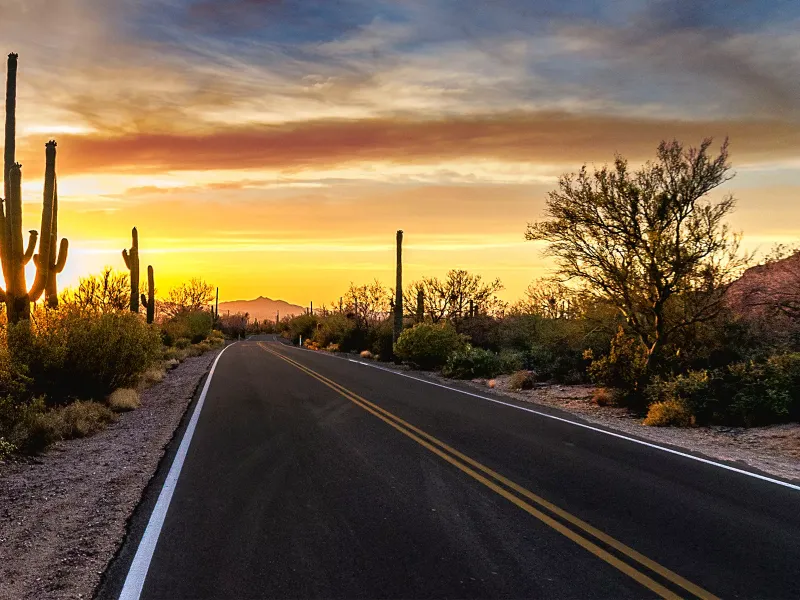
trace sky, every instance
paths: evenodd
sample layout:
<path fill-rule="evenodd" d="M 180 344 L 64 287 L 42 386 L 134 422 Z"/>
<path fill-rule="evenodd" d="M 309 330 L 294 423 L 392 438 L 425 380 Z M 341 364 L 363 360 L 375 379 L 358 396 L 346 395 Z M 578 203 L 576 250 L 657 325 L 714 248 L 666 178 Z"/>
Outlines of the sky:
<path fill-rule="evenodd" d="M 505 300 L 517 300 L 530 281 L 549 273 L 541 246 L 524 240 L 526 223 L 543 218 L 547 192 L 556 188 L 559 174 L 610 162 L 618 152 L 635 164 L 653 158 L 660 140 L 675 138 L 693 147 L 710 135 L 719 143 L 728 135 L 735 178 L 717 191 L 739 199 L 730 225 L 743 232 L 746 249 L 765 252 L 775 243 L 796 243 L 800 231 L 800 1 L 682 0 L 644 2 L 631 0 L 181 0 L 0 0 L 0 50 L 19 53 L 17 158 L 23 165 L 24 227 L 39 229 L 45 141 L 58 140 L 59 233 L 70 240 L 70 259 L 58 282 L 62 289 L 107 265 L 124 270 L 121 250 L 130 245 L 130 228 L 138 227 L 142 265 L 153 264 L 159 293 L 193 276 L 220 286 L 221 301 L 265 296 L 318 306 L 339 297 L 351 283 L 394 282 L 394 231 L 405 230 L 405 281 L 458 268 L 503 280 Z"/>

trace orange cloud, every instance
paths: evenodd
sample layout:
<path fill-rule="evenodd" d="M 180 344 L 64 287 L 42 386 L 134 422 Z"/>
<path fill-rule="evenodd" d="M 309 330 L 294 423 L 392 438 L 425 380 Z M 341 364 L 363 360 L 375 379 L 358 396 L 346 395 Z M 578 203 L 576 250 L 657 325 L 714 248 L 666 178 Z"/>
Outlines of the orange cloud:
<path fill-rule="evenodd" d="M 800 157 L 800 123 L 762 120 L 681 121 L 551 112 L 517 113 L 494 116 L 486 115 L 455 117 L 433 120 L 402 118 L 382 118 L 351 120 L 319 120 L 270 126 L 223 128 L 191 134 L 175 133 L 142 133 L 109 138 L 98 135 L 67 135 L 60 137 L 59 172 L 69 174 L 92 172 L 156 172 L 185 170 L 257 168 L 295 170 L 363 162 L 427 163 L 464 158 L 484 158 L 503 161 L 580 166 L 582 162 L 608 162 L 616 151 L 635 161 L 652 157 L 659 140 L 675 138 L 696 145 L 705 136 L 730 137 L 734 165 L 743 162 L 763 163 Z M 21 153 L 24 160 L 31 162 L 34 177 L 43 164 L 40 151 L 27 145 Z"/>

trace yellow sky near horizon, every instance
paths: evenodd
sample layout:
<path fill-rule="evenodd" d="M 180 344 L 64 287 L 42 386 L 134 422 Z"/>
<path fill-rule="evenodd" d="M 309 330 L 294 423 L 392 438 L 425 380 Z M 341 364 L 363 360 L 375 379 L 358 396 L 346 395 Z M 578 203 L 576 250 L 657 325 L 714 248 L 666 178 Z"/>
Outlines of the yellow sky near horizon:
<path fill-rule="evenodd" d="M 734 8 L 720 13 L 686 1 L 678 16 L 637 0 L 598 4 L 591 10 L 551 0 L 544 2 L 461 0 L 473 9 L 455 12 L 445 0 L 342 0 L 334 4 L 257 0 L 151 0 L 117 5 L 97 0 L 10 0 L 0 27 L 0 39 L 20 55 L 16 158 L 23 163 L 24 228 L 39 229 L 45 141 L 58 139 L 59 234 L 70 239 L 70 257 L 59 279 L 60 290 L 107 265 L 124 270 L 120 251 L 130 245 L 130 228 L 139 228 L 142 269 L 153 263 L 159 293 L 194 276 L 219 286 L 221 301 L 263 296 L 303 305 L 335 301 L 352 283 L 394 282 L 394 231 L 405 230 L 405 282 L 461 268 L 505 283 L 501 298 L 513 303 L 532 280 L 547 275 L 549 265 L 538 246 L 523 240 L 526 223 L 542 217 L 545 199 L 560 174 L 612 161 L 618 151 L 636 165 L 653 157 L 659 141 L 674 138 L 695 146 L 706 136 L 730 137 L 734 179 L 714 193 L 732 193 L 740 200 L 730 225 L 744 232 L 744 248 L 764 251 L 776 243 L 794 243 L 800 236 L 800 112 L 798 83 L 800 11 Z"/>

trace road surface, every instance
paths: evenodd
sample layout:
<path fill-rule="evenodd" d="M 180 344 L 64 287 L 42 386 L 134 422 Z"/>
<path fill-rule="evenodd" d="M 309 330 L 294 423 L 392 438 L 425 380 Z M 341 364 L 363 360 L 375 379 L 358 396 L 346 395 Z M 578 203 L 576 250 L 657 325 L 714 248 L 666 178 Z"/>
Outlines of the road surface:
<path fill-rule="evenodd" d="M 249 598 L 788 598 L 800 596 L 800 490 L 524 410 L 524 403 L 500 404 L 333 356 L 301 350 L 264 337 L 230 345 L 220 357 L 191 421 L 165 475 L 151 485 L 150 496 L 109 574 L 98 596 L 148 599 Z"/>

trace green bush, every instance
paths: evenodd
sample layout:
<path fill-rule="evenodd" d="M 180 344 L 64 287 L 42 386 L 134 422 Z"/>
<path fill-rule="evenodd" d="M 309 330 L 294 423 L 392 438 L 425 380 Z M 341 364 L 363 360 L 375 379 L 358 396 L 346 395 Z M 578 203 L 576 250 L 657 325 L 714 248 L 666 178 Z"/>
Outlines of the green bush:
<path fill-rule="evenodd" d="M 592 361 L 588 369 L 590 375 L 595 382 L 614 390 L 618 396 L 617 401 L 621 404 L 635 404 L 641 401 L 643 391 L 643 384 L 646 371 L 647 355 L 646 350 L 638 340 L 627 335 L 620 326 L 612 341 L 609 354 L 598 359 Z M 588 358 L 592 357 L 592 353 L 587 353 Z"/>
<path fill-rule="evenodd" d="M 4 440 L 6 453 L 17 450 L 27 453 L 38 453 L 56 441 L 88 436 L 104 428 L 109 423 L 115 420 L 115 415 L 108 407 L 101 403 L 76 401 L 66 406 L 48 410 L 42 398 L 26 401 L 15 401 L 9 398 L 1 398 L 0 403 L 0 440 Z"/>
<path fill-rule="evenodd" d="M 680 401 L 690 410 L 700 424 L 714 423 L 751 426 L 782 422 L 797 418 L 800 414 L 800 353 L 785 353 L 771 356 L 762 361 L 749 361 L 734 363 L 724 368 L 708 371 L 691 371 L 666 380 L 655 379 L 647 389 L 647 396 L 651 403 L 671 401 Z"/>
<path fill-rule="evenodd" d="M 319 319 L 314 315 L 304 314 L 292 318 L 288 321 L 286 333 L 291 341 L 296 341 L 302 336 L 303 340 L 310 340 L 316 332 Z"/>
<path fill-rule="evenodd" d="M 643 424 L 649 426 L 668 426 L 689 427 L 695 424 L 695 418 L 690 409 L 682 401 L 673 399 L 651 404 Z"/>
<path fill-rule="evenodd" d="M 487 350 L 466 345 L 450 354 L 442 370 L 443 375 L 457 379 L 494 378 L 502 372 L 502 363 L 499 356 L 495 353 Z"/>
<path fill-rule="evenodd" d="M 213 325 L 213 318 L 210 312 L 199 310 L 197 311 L 182 311 L 161 325 L 162 338 L 165 345 L 170 346 L 175 345 L 177 340 L 184 338 L 188 339 L 191 344 L 197 343 L 205 339 L 211 334 Z"/>
<path fill-rule="evenodd" d="M 466 343 L 463 337 L 459 335 L 453 327 L 448 324 L 435 324 L 421 323 L 403 331 L 394 348 L 396 355 L 402 360 L 412 364 L 422 369 L 432 370 L 443 366 L 452 353 L 463 348 Z"/>
<path fill-rule="evenodd" d="M 499 357 L 501 365 L 501 373 L 513 373 L 524 369 L 526 365 L 526 358 L 524 353 L 516 350 L 503 350 L 499 353 Z"/>
<path fill-rule="evenodd" d="M 148 325 L 137 315 L 128 312 L 84 313 L 74 310 L 52 311 L 50 315 L 38 315 L 36 321 L 25 321 L 8 327 L 8 345 L 10 357 L 15 369 L 30 378 L 27 387 L 27 397 L 44 396 L 49 404 L 58 404 L 75 399 L 103 399 L 115 389 L 135 385 L 137 378 L 161 356 L 161 345 L 158 330 L 153 326 Z"/>
<path fill-rule="evenodd" d="M 393 353 L 393 323 L 392 319 L 387 319 L 370 328 L 366 333 L 366 342 L 369 349 L 382 360 L 391 360 Z"/>
<path fill-rule="evenodd" d="M 352 319 L 348 319 L 345 315 L 336 313 L 329 315 L 320 321 L 319 325 L 313 335 L 313 339 L 322 349 L 332 344 L 337 344 L 341 350 L 346 352 L 359 349 L 356 345 L 356 324 Z"/>

